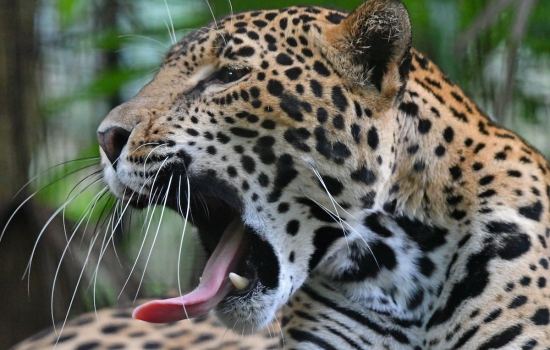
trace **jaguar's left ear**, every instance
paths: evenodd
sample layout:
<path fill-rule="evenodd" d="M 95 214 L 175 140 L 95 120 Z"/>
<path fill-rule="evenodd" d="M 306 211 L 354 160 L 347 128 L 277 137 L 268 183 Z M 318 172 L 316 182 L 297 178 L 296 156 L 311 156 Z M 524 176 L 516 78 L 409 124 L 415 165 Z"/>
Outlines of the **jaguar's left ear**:
<path fill-rule="evenodd" d="M 363 86 L 373 86 L 384 95 L 391 98 L 392 94 L 396 95 L 407 79 L 411 60 L 410 50 L 411 46 L 411 27 L 408 13 L 404 5 L 398 0 L 367 0 L 345 18 L 336 26 L 332 28 L 325 34 L 329 44 L 337 50 L 329 50 L 329 59 L 339 67 L 341 71 L 349 80 Z"/>

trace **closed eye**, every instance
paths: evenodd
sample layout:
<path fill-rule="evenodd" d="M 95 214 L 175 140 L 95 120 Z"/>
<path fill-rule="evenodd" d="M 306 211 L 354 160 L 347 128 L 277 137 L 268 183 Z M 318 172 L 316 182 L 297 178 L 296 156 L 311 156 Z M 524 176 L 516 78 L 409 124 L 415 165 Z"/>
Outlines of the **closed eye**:
<path fill-rule="evenodd" d="M 227 84 L 238 80 L 250 73 L 250 69 L 248 68 L 236 69 L 228 67 L 222 67 L 216 74 L 214 78 L 214 82 L 218 82 L 223 84 Z"/>

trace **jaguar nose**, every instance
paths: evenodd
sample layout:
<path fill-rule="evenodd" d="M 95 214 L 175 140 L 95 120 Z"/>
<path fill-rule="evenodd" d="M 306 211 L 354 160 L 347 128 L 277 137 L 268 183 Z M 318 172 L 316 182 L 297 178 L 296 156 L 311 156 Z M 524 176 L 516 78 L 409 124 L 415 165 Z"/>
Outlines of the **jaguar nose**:
<path fill-rule="evenodd" d="M 98 131 L 97 135 L 100 146 L 111 163 L 114 169 L 116 170 L 118 161 L 124 147 L 128 142 L 131 132 L 121 127 L 117 126 L 113 126 L 103 131 Z"/>

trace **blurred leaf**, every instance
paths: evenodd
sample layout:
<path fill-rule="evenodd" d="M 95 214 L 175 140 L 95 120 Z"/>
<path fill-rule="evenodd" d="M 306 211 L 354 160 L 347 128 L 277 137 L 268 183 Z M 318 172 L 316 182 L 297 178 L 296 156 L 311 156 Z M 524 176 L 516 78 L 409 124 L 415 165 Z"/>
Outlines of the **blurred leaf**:
<path fill-rule="evenodd" d="M 77 15 L 77 9 L 81 4 L 83 0 L 57 0 L 57 7 L 61 21 L 62 26 L 65 28 L 71 25 L 77 18 L 76 13 Z"/>
<path fill-rule="evenodd" d="M 121 87 L 130 82 L 147 78 L 148 73 L 153 73 L 156 67 L 148 67 L 143 67 L 128 69 L 118 69 L 104 72 L 87 85 L 83 86 L 72 94 L 66 94 L 59 98 L 51 99 L 43 104 L 43 108 L 51 112 L 59 111 L 69 106 L 70 104 L 107 97 L 119 91 Z"/>
<path fill-rule="evenodd" d="M 77 157 L 77 160 L 73 161 L 53 167 L 37 178 L 38 182 L 35 186 L 39 188 L 44 188 L 37 195 L 41 201 L 55 208 L 59 207 L 60 204 L 74 197 L 64 211 L 65 217 L 75 223 L 85 213 L 104 184 L 100 183 L 96 185 L 89 186 L 99 178 L 93 174 L 99 170 L 99 145 L 95 143 L 85 148 Z M 100 216 L 101 210 L 105 205 L 109 205 L 107 196 L 103 201 L 100 201 L 96 209 L 90 212 L 91 222 L 97 222 Z"/>

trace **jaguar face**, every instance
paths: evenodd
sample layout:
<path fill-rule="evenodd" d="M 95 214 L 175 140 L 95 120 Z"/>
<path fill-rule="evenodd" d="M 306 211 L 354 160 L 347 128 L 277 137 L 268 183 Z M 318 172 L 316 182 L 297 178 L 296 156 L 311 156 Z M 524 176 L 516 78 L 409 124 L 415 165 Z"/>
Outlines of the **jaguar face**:
<path fill-rule="evenodd" d="M 210 255 L 200 284 L 193 292 L 178 298 L 152 302 L 137 309 L 134 316 L 151 322 L 164 322 L 195 316 L 215 309 L 217 315 L 227 326 L 242 332 L 251 332 L 267 324 L 281 305 L 338 250 L 358 239 L 366 239 L 339 224 L 335 213 L 372 208 L 376 203 L 377 189 L 391 173 L 392 122 L 384 119 L 404 82 L 409 60 L 410 30 L 405 10 L 399 2 L 371 1 L 349 15 L 322 8 L 290 8 L 281 10 L 244 13 L 224 18 L 184 38 L 169 51 L 156 77 L 131 100 L 113 110 L 99 127 L 98 136 L 101 145 L 105 179 L 113 194 L 139 208 L 154 204 L 164 205 L 178 211 L 195 226 L 205 249 Z M 391 25 L 380 27 L 372 18 L 386 21 Z"/>

